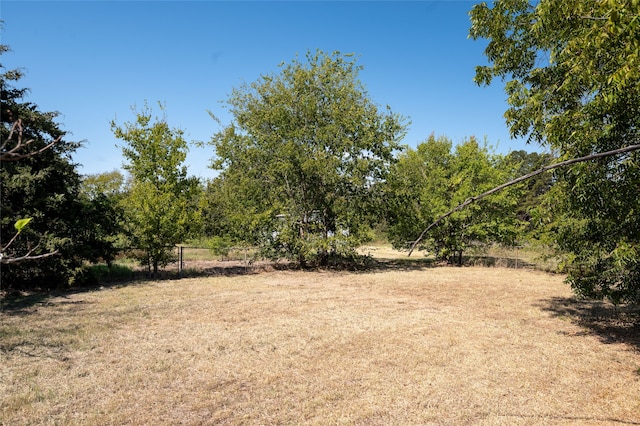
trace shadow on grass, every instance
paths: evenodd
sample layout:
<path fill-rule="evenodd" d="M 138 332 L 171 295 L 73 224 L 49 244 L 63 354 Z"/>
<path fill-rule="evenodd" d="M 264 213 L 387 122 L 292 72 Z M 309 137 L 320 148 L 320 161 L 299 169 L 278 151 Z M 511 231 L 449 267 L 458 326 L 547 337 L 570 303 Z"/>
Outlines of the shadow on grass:
<path fill-rule="evenodd" d="M 252 275 L 277 271 L 305 271 L 310 272 L 327 270 L 360 273 L 382 272 L 394 270 L 418 270 L 438 266 L 433 260 L 424 258 L 388 259 L 375 259 L 365 256 L 357 259 L 345 260 L 333 260 L 326 266 L 311 265 L 303 268 L 295 262 L 283 261 L 277 262 L 265 261 L 253 262 L 246 264 L 242 262 L 202 262 L 197 267 L 187 268 L 179 272 L 176 267 L 161 270 L 153 277 L 148 271 L 140 269 L 121 271 L 112 275 L 107 273 L 100 268 L 91 267 L 93 274 L 93 281 L 65 289 L 46 291 L 7 291 L 0 295 L 0 313 L 16 315 L 27 314 L 35 306 L 52 304 L 51 299 L 57 298 L 56 304 L 65 303 L 64 298 L 72 294 L 89 292 L 107 288 L 118 288 L 153 281 L 177 280 L 185 278 Z"/>
<path fill-rule="evenodd" d="M 145 274 L 138 272 L 133 272 L 125 278 L 103 281 L 99 281 L 77 285 L 66 288 L 51 290 L 15 290 L 11 289 L 0 293 L 0 313 L 12 315 L 21 315 L 28 314 L 34 307 L 42 305 L 49 305 L 80 304 L 85 302 L 67 300 L 69 295 L 95 291 L 100 289 L 124 287 L 130 285 L 134 285 L 149 279 Z M 55 303 L 51 299 L 57 299 Z"/>
<path fill-rule="evenodd" d="M 438 267 L 476 266 L 533 269 L 540 269 L 536 264 L 526 262 L 520 259 L 483 256 L 465 256 L 462 265 L 449 263 L 422 256 L 385 258 L 376 258 L 366 255 L 353 258 L 331 258 L 327 265 L 309 264 L 303 267 L 294 261 L 281 260 L 277 261 L 258 261 L 246 263 L 241 261 L 234 261 L 226 262 L 222 261 L 200 262 L 195 266 L 189 267 L 180 272 L 175 267 L 161 271 L 154 279 L 144 275 L 137 275 L 135 280 L 161 280 L 208 276 L 223 276 L 250 275 L 274 271 L 339 271 L 364 273 L 394 271 L 411 271 L 428 269 Z"/>
<path fill-rule="evenodd" d="M 434 267 L 439 265 L 431 259 L 415 257 L 409 258 L 380 259 L 367 256 L 360 256 L 356 258 L 333 258 L 325 265 L 310 263 L 302 267 L 298 262 L 285 260 L 275 261 L 259 261 L 246 264 L 242 262 L 213 262 L 209 263 L 201 262 L 196 268 L 186 268 L 179 277 L 218 276 L 250 275 L 276 271 L 303 271 L 307 272 L 322 271 L 354 272 L 361 273 L 381 272 L 395 270 L 417 270 Z M 175 276 L 177 272 L 173 271 L 168 274 Z"/>
<path fill-rule="evenodd" d="M 404 258 L 400 258 L 384 259 L 386 258 L 371 259 L 361 271 L 364 272 L 376 272 L 399 271 L 412 271 L 430 269 L 439 266 L 446 266 L 446 264 L 434 261 L 434 259 L 422 257 L 406 257 Z"/>
<path fill-rule="evenodd" d="M 24 313 L 24 311 L 36 305 L 45 303 L 51 296 L 51 292 L 12 292 L 0 298 L 0 313 Z"/>
<path fill-rule="evenodd" d="M 580 300 L 575 298 L 556 297 L 544 300 L 540 304 L 541 309 L 551 313 L 556 317 L 568 319 L 596 336 L 605 344 L 623 343 L 628 345 L 640 351 L 640 306 L 633 305 L 615 306 L 607 302 L 587 300 Z"/>
<path fill-rule="evenodd" d="M 34 307 L 43 306 L 73 304 L 83 304 L 87 302 L 65 300 L 69 295 L 91 291 L 110 286 L 110 285 L 105 286 L 77 287 L 65 290 L 43 291 L 15 291 L 9 292 L 3 296 L 0 294 L 0 313 L 10 315 L 25 315 L 30 313 Z M 61 298 L 54 303 L 52 298 Z M 127 284 L 119 284 L 121 286 Z"/>

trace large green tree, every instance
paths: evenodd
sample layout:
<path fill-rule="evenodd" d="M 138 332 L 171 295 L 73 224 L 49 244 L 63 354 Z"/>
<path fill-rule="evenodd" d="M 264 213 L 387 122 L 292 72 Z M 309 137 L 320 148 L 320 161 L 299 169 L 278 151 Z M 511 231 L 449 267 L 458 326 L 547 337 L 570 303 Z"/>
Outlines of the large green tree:
<path fill-rule="evenodd" d="M 114 135 L 125 142 L 122 151 L 127 161 L 123 168 L 130 173 L 131 179 L 127 192 L 122 201 L 125 211 L 125 228 L 129 235 L 133 246 L 143 250 L 142 262 L 156 275 L 160 266 L 166 266 L 172 259 L 172 251 L 175 245 L 182 242 L 193 232 L 199 229 L 199 211 L 197 207 L 197 194 L 200 187 L 198 179 L 187 175 L 187 168 L 185 164 L 188 145 L 181 130 L 170 127 L 165 116 L 161 117 L 154 117 L 152 109 L 146 104 L 141 111 L 133 110 L 136 117 L 135 122 L 127 122 L 120 126 L 113 120 L 111 126 Z M 164 108 L 161 104 L 160 108 L 164 113 Z"/>
<path fill-rule="evenodd" d="M 488 146 L 479 144 L 475 138 L 471 138 L 454 147 L 449 138 L 431 136 L 425 141 L 401 154 L 386 183 L 389 230 L 389 237 L 396 248 L 408 248 L 424 228 L 436 219 L 469 198 L 485 191 L 507 180 L 509 176 L 509 168 L 503 157 L 492 153 Z M 438 227 L 434 227 L 421 242 L 421 247 L 435 254 L 438 259 L 461 262 L 463 252 L 470 244 L 494 242 L 512 243 L 517 235 L 517 221 L 514 213 L 517 199 L 514 189 L 509 189 L 454 213 L 446 218 Z"/>
<path fill-rule="evenodd" d="M 476 82 L 489 85 L 496 77 L 506 80 L 509 108 L 504 115 L 513 135 L 525 137 L 556 150 L 560 160 L 603 152 L 638 143 L 640 123 L 640 2 L 633 0 L 543 0 L 532 2 L 521 0 L 497 0 L 490 6 L 485 3 L 478 4 L 471 11 L 471 37 L 489 39 L 485 53 L 490 64 L 477 67 Z M 581 295 L 623 301 L 640 301 L 640 204 L 637 194 L 640 183 L 639 155 L 635 152 L 581 163 L 556 174 L 558 181 L 552 191 L 554 216 L 550 216 L 558 248 L 568 253 L 566 267 L 571 285 Z"/>
<path fill-rule="evenodd" d="M 372 101 L 358 77 L 361 68 L 352 56 L 318 51 L 306 54 L 306 61 L 293 60 L 290 64 L 283 64 L 278 74 L 263 75 L 256 82 L 234 89 L 227 102 L 234 120 L 213 137 L 217 158 L 213 166 L 220 170 L 227 193 L 232 190 L 237 207 L 235 223 L 241 222 L 246 234 L 268 251 L 271 257 L 287 257 L 297 259 L 302 265 L 310 259 L 326 264 L 331 253 L 348 254 L 366 238 L 371 219 L 373 194 L 377 182 L 385 178 L 405 129 L 404 119 L 388 109 L 382 110 Z"/>

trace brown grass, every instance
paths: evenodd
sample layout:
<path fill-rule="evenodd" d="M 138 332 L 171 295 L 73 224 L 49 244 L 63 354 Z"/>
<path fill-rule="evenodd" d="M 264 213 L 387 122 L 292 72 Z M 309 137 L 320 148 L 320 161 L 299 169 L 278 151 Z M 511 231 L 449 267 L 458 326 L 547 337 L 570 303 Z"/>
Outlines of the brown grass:
<path fill-rule="evenodd" d="M 365 273 L 280 271 L 260 274 L 150 282 L 69 294 L 8 307 L 0 315 L 0 424 L 152 424 L 301 424 L 406 425 L 429 424 L 640 424 L 640 344 L 635 333 L 613 333 L 588 325 L 596 307 L 599 321 L 605 321 L 609 307 L 575 302 L 561 277 L 522 269 L 470 268 L 433 268 Z"/>

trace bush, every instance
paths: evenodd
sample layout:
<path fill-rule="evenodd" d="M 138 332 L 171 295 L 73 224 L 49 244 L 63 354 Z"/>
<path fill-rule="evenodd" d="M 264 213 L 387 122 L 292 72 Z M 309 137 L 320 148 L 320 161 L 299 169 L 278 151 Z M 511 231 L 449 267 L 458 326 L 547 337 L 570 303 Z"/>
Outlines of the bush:
<path fill-rule="evenodd" d="M 223 258 L 228 256 L 230 251 L 233 246 L 233 243 L 229 237 L 214 236 L 207 239 L 204 243 L 205 247 L 209 249 L 214 255 L 219 256 Z"/>
<path fill-rule="evenodd" d="M 79 269 L 74 278 L 73 284 L 79 286 L 89 286 L 112 282 L 124 281 L 132 279 L 134 275 L 134 271 L 129 266 L 117 264 L 112 264 L 110 268 L 105 264 L 96 264 L 94 265 L 86 265 Z"/>

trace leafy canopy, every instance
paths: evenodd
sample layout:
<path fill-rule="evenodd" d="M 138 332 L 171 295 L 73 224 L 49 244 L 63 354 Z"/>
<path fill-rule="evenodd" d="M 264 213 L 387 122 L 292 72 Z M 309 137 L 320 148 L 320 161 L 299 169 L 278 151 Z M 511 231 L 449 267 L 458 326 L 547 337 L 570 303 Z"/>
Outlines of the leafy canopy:
<path fill-rule="evenodd" d="M 387 197 L 389 209 L 389 237 L 395 247 L 406 248 L 424 228 L 445 213 L 469 198 L 503 183 L 509 177 L 509 169 L 502 157 L 491 153 L 487 145 L 480 145 L 475 138 L 470 138 L 454 148 L 450 139 L 431 135 L 427 140 L 401 154 L 386 183 Z M 427 239 L 422 242 L 422 247 L 434 253 L 438 259 L 460 261 L 462 253 L 470 244 L 496 241 L 510 243 L 516 238 L 517 223 L 514 213 L 516 201 L 515 191 L 511 188 L 455 213 L 448 217 L 437 227 L 431 230 Z"/>
<path fill-rule="evenodd" d="M 190 233 L 199 227 L 199 213 L 194 202 L 197 198 L 199 187 L 198 179 L 187 177 L 187 169 L 184 164 L 188 147 L 181 130 L 170 128 L 165 117 L 153 117 L 153 112 L 146 104 L 140 112 L 133 109 L 136 119 L 121 126 L 112 121 L 111 126 L 114 135 L 126 143 L 122 148 L 123 154 L 127 161 L 123 167 L 131 174 L 131 182 L 127 192 L 122 201 L 125 212 L 125 225 L 134 246 L 143 250 L 142 263 L 153 268 L 153 275 L 157 273 L 159 266 L 164 266 L 173 259 L 171 255 L 173 246 L 184 241 Z M 159 108 L 164 111 L 163 105 Z"/>
<path fill-rule="evenodd" d="M 212 166 L 222 171 L 221 178 L 234 188 L 234 202 L 242 205 L 238 212 L 250 235 L 275 257 L 283 256 L 296 258 L 304 263 L 307 258 L 318 258 L 324 263 L 330 253 L 347 252 L 365 238 L 375 184 L 385 177 L 406 127 L 403 118 L 387 109 L 383 112 L 373 102 L 357 77 L 360 69 L 352 55 L 318 52 L 306 54 L 306 61 L 293 60 L 290 64 L 282 64 L 279 74 L 264 75 L 254 83 L 234 89 L 227 102 L 234 121 L 213 137 L 217 159 Z"/>
<path fill-rule="evenodd" d="M 496 76 L 506 81 L 509 108 L 504 115 L 513 135 L 527 137 L 556 151 L 560 160 L 608 151 L 638 143 L 640 123 L 640 2 L 632 0 L 544 0 L 533 2 L 519 0 L 498 0 L 490 8 L 485 2 L 474 6 L 470 14 L 472 22 L 470 37 L 490 40 L 485 52 L 490 64 L 477 67 L 476 82 L 489 85 Z M 581 295 L 623 301 L 640 301 L 640 220 L 637 214 L 640 204 L 636 189 L 640 186 L 638 152 L 582 163 L 556 175 L 558 182 L 550 192 L 548 222 L 558 248 L 567 254 L 566 267 L 571 285 Z"/>

